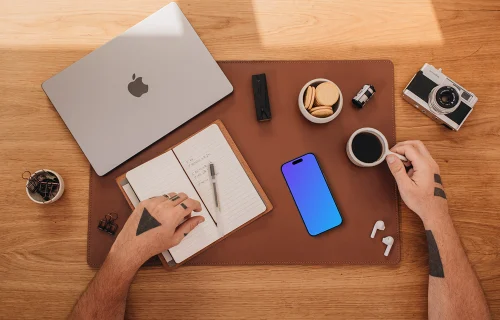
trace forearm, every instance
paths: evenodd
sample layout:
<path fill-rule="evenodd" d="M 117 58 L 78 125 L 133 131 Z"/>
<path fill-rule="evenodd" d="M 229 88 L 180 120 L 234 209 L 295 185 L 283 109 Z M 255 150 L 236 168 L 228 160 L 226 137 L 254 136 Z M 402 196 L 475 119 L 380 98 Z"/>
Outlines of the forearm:
<path fill-rule="evenodd" d="M 426 231 L 429 250 L 429 278 L 428 301 L 429 319 L 490 319 L 488 306 L 480 284 L 463 248 L 448 212 L 441 212 L 434 215 L 424 223 Z"/>
<path fill-rule="evenodd" d="M 130 260 L 126 260 L 121 258 L 119 253 L 113 251 L 113 248 L 106 260 L 74 307 L 68 319 L 124 319 L 127 295 L 131 284 L 136 273 L 141 264 L 139 263 L 130 263 Z"/>

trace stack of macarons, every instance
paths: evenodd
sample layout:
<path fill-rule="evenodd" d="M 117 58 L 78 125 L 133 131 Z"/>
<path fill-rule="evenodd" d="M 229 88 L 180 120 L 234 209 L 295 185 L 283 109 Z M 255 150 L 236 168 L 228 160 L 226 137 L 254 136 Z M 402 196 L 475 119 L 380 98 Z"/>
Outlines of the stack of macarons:
<path fill-rule="evenodd" d="M 323 82 L 316 86 L 309 86 L 306 90 L 304 97 L 304 106 L 307 111 L 313 116 L 320 118 L 325 118 L 330 116 L 334 113 L 333 106 L 339 99 L 339 89 L 334 83 L 330 82 Z"/>

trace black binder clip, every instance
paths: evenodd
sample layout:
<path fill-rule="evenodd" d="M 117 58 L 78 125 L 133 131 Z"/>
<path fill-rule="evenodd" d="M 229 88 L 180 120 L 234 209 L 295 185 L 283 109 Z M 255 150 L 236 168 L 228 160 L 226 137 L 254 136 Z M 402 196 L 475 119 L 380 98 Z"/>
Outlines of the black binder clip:
<path fill-rule="evenodd" d="M 111 235 L 115 235 L 116 232 L 118 228 L 118 225 L 113 221 L 117 220 L 118 216 L 115 212 L 110 214 L 106 214 L 104 218 L 100 220 L 98 225 L 98 229 Z"/>
<path fill-rule="evenodd" d="M 267 85 L 266 74 L 259 74 L 257 75 L 252 75 L 252 80 L 254 96 L 255 107 L 258 121 L 267 121 L 271 119 L 271 110 L 269 100 Z"/>
<path fill-rule="evenodd" d="M 27 188 L 29 192 L 38 194 L 42 197 L 44 201 L 48 201 L 53 198 L 58 192 L 60 187 L 60 183 L 57 177 L 49 172 L 41 170 L 33 175 L 29 171 L 25 171 L 22 175 L 23 179 L 28 181 L 27 184 Z"/>
<path fill-rule="evenodd" d="M 37 178 L 36 176 L 32 175 L 30 171 L 25 171 L 22 175 L 22 177 L 23 179 L 28 181 L 27 184 L 27 188 L 31 193 L 35 193 L 39 188 L 40 182 Z M 27 176 L 26 174 L 27 172 Z"/>

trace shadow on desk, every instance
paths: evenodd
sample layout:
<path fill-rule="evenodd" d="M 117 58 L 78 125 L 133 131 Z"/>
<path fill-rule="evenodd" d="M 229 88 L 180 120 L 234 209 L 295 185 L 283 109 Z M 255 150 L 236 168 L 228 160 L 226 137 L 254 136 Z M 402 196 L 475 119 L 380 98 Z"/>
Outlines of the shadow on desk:
<path fill-rule="evenodd" d="M 497 63 L 500 3 L 486 0 L 464 0 L 459 3 L 444 0 L 405 2 L 393 0 L 371 1 L 345 1 L 179 0 L 179 5 L 216 60 L 391 59 L 395 65 L 395 91 L 399 93 L 425 61 L 439 67 L 481 99 L 460 133 L 447 132 L 396 97 L 397 140 L 418 138 L 424 141 L 441 166 L 457 228 L 471 260 L 483 284 L 493 314 L 500 312 L 498 301 L 498 251 L 497 232 L 499 224 L 496 214 L 500 209 L 498 198 L 500 164 L 496 143 L 500 115 L 495 99 L 489 99 L 500 78 L 500 69 Z M 166 1 L 82 1 L 69 4 L 64 0 L 44 3 L 42 10 L 38 2 L 27 0 L 0 8 L 8 17 L 0 22 L 0 155 L 4 212 L 0 216 L 0 269 L 2 276 L 0 295 L 2 317 L 32 317 L 48 314 L 55 318 L 65 317 L 94 274 L 86 265 L 86 245 L 89 173 L 87 161 L 40 87 L 42 82 L 162 7 Z M 169 275 L 159 268 L 140 271 L 132 288 L 127 317 L 214 318 L 324 319 L 339 318 L 373 319 L 375 313 L 382 318 L 426 318 L 427 255 L 424 232 L 419 219 L 401 204 L 403 254 L 400 267 L 395 272 L 386 272 L 384 267 L 307 267 L 285 266 L 185 268 Z M 65 174 L 66 192 L 59 202 L 46 207 L 36 206 L 26 196 L 20 174 L 27 169 L 34 170 L 40 168 L 50 168 Z M 481 157 L 481 162 L 471 158 L 471 154 Z"/>

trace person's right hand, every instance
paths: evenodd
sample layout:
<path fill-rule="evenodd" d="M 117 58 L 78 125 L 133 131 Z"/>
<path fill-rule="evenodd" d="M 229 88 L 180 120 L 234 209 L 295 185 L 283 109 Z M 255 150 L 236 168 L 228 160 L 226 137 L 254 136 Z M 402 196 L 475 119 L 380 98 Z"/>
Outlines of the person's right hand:
<path fill-rule="evenodd" d="M 447 212 L 448 206 L 443 186 L 441 180 L 439 167 L 427 149 L 421 141 L 405 141 L 397 144 L 390 150 L 405 156 L 409 161 L 404 163 L 394 155 L 389 155 L 386 159 L 389 167 L 397 183 L 401 197 L 405 204 L 421 218 L 424 223 L 433 217 Z M 410 167 L 408 173 L 405 167 Z"/>

